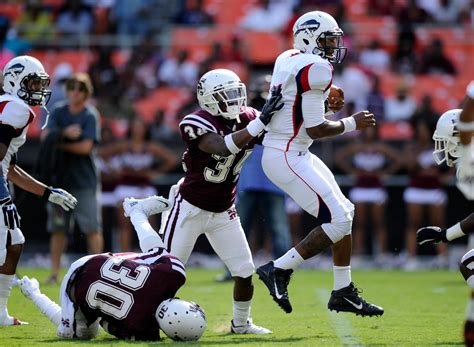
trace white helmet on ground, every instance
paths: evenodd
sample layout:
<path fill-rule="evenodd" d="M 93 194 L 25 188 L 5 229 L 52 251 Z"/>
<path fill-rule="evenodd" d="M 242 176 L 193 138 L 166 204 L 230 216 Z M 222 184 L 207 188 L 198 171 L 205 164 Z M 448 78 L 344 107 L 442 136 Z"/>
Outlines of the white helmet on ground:
<path fill-rule="evenodd" d="M 347 48 L 343 46 L 343 31 L 339 27 L 336 21 L 332 16 L 325 12 L 319 11 L 305 12 L 305 14 L 298 18 L 293 27 L 294 43 L 294 48 L 299 50 L 304 53 L 315 54 L 319 55 L 333 63 L 341 63 L 344 59 L 347 52 Z"/>
<path fill-rule="evenodd" d="M 238 119 L 242 107 L 247 105 L 246 87 L 241 81 L 237 74 L 227 69 L 215 69 L 204 74 L 200 79 L 197 86 L 197 97 L 200 107 L 215 116 L 221 116 L 227 119 Z"/>
<path fill-rule="evenodd" d="M 461 111 L 461 109 L 453 109 L 446 112 L 438 119 L 435 131 L 432 138 L 435 142 L 435 149 L 433 152 L 434 159 L 438 165 L 444 162 L 451 167 L 454 165 L 459 157 L 459 152 L 458 147 L 460 143 L 459 132 L 456 125 L 457 125 Z"/>
<path fill-rule="evenodd" d="M 160 304 L 155 314 L 156 318 L 161 329 L 169 338 L 179 341 L 196 341 L 202 336 L 207 326 L 207 322 L 205 313 L 200 306 L 193 302 L 190 302 L 175 298 L 171 298 L 164 301 Z"/>
<path fill-rule="evenodd" d="M 33 57 L 24 55 L 26 56 L 19 56 L 12 59 L 5 65 L 3 72 L 3 90 L 8 94 L 16 96 L 25 101 L 28 105 L 33 106 L 41 105 L 42 106 L 46 105 L 51 95 L 51 91 L 47 89 L 50 83 L 50 78 L 40 61 Z"/>

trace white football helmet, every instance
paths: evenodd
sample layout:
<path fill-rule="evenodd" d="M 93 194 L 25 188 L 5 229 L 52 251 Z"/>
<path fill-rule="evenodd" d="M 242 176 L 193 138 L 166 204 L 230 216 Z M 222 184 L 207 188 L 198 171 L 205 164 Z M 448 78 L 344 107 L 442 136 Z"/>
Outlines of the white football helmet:
<path fill-rule="evenodd" d="M 342 63 L 347 53 L 347 48 L 343 46 L 343 31 L 339 27 L 335 19 L 327 13 L 320 11 L 305 12 L 305 14 L 298 18 L 293 27 L 294 43 L 294 48 L 299 50 L 304 53 L 315 54 L 319 55 L 333 63 Z"/>
<path fill-rule="evenodd" d="M 155 316 L 161 329 L 169 338 L 179 341 L 196 341 L 202 336 L 207 326 L 207 321 L 205 313 L 200 306 L 193 302 L 186 301 L 176 298 L 172 298 L 164 301 L 160 304 L 155 314 Z"/>
<path fill-rule="evenodd" d="M 236 73 L 226 69 L 215 69 L 204 74 L 200 79 L 197 86 L 197 97 L 200 107 L 215 116 L 221 116 L 227 119 L 238 119 L 242 107 L 247 105 L 247 101 L 246 88 Z"/>
<path fill-rule="evenodd" d="M 12 59 L 5 65 L 3 72 L 3 90 L 7 93 L 11 95 L 17 96 L 31 106 L 45 106 L 49 100 L 51 95 L 51 90 L 47 89 L 50 83 L 50 77 L 46 72 L 41 62 L 37 59 L 33 57 L 24 55 L 26 56 L 19 56 Z"/>
<path fill-rule="evenodd" d="M 444 162 L 451 167 L 454 165 L 459 157 L 459 152 L 458 147 L 460 143 L 459 132 L 456 125 L 457 125 L 461 111 L 461 109 L 453 109 L 446 112 L 438 119 L 435 131 L 432 138 L 435 142 L 435 149 L 433 152 L 433 157 L 438 165 Z"/>

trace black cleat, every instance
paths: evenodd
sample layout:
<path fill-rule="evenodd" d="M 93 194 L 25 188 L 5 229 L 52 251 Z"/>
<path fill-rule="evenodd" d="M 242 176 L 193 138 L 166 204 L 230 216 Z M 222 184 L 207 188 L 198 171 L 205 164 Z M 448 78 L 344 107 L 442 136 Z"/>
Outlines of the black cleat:
<path fill-rule="evenodd" d="M 292 307 L 289 300 L 287 288 L 293 272 L 291 269 L 287 270 L 280 269 L 275 267 L 273 261 L 271 261 L 264 265 L 259 267 L 256 271 L 258 275 L 260 280 L 262 280 L 269 290 L 272 297 L 275 302 L 287 313 L 292 313 Z"/>
<path fill-rule="evenodd" d="M 349 286 L 336 290 L 332 291 L 330 299 L 328 303 L 328 309 L 332 311 L 332 310 L 346 312 L 351 312 L 357 315 L 366 316 L 380 316 L 384 314 L 384 309 L 376 305 L 371 304 L 364 300 L 359 294 L 361 292 L 358 288 L 357 289 L 352 281 Z"/>

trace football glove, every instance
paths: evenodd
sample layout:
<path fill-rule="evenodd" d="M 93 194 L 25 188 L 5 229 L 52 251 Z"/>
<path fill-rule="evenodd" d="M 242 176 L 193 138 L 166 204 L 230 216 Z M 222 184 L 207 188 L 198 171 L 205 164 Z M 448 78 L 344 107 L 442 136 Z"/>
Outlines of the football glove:
<path fill-rule="evenodd" d="M 20 228 L 20 221 L 21 217 L 19 215 L 16 207 L 10 197 L 6 198 L 7 199 L 2 200 L 1 205 L 2 210 L 4 219 L 4 223 L 7 228 L 10 229 Z"/>
<path fill-rule="evenodd" d="M 427 226 L 429 227 L 424 227 L 419 229 L 416 236 L 417 242 L 420 245 L 432 243 L 448 242 L 447 238 L 446 237 L 446 230 L 436 226 Z"/>
<path fill-rule="evenodd" d="M 472 144 L 466 146 L 459 146 L 460 156 L 457 163 L 457 187 L 464 195 L 468 200 L 474 200 L 474 145 Z"/>
<path fill-rule="evenodd" d="M 68 211 L 75 208 L 77 204 L 77 199 L 72 195 L 63 189 L 57 188 L 47 187 L 44 194 L 42 199 L 46 199 L 51 202 L 59 205 L 66 211 Z"/>
<path fill-rule="evenodd" d="M 25 276 L 19 281 L 19 285 L 20 289 L 24 296 L 31 299 L 33 297 L 41 294 L 39 287 L 39 283 L 37 279 L 33 278 L 31 278 L 31 279 L 26 276 Z"/>
<path fill-rule="evenodd" d="M 282 86 L 278 85 L 271 88 L 271 95 L 269 99 L 268 99 L 263 107 L 259 118 L 264 125 L 268 125 L 271 120 L 273 116 L 277 111 L 281 110 L 285 103 L 280 102 L 282 98 Z"/>

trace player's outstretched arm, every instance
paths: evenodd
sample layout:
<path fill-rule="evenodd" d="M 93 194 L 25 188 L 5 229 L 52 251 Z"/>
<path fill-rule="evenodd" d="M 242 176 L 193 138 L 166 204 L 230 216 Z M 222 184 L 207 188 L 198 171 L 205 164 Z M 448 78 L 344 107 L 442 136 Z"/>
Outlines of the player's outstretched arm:
<path fill-rule="evenodd" d="M 445 243 L 453 240 L 468 234 L 474 233 L 474 213 L 472 213 L 460 222 L 447 229 L 445 229 L 435 226 L 430 226 L 422 228 L 417 231 L 417 241 L 420 245 L 424 244 L 444 242 Z"/>
<path fill-rule="evenodd" d="M 61 317 L 61 307 L 45 295 L 41 293 L 38 282 L 35 278 L 31 278 L 31 279 L 26 276 L 24 276 L 19 282 L 18 284 L 23 295 L 32 301 L 49 320 L 57 327 L 59 326 Z"/>
<path fill-rule="evenodd" d="M 246 128 L 227 135 L 223 137 L 217 134 L 213 133 L 204 134 L 201 138 L 199 144 L 199 148 L 203 151 L 210 154 L 214 154 L 222 156 L 228 156 L 237 153 L 251 140 L 262 133 L 262 132 L 269 123 L 276 112 L 282 109 L 284 105 L 281 101 L 282 97 L 281 93 L 282 89 L 281 85 L 271 88 L 271 96 L 266 102 L 262 109 L 260 116 L 250 122 Z"/>

